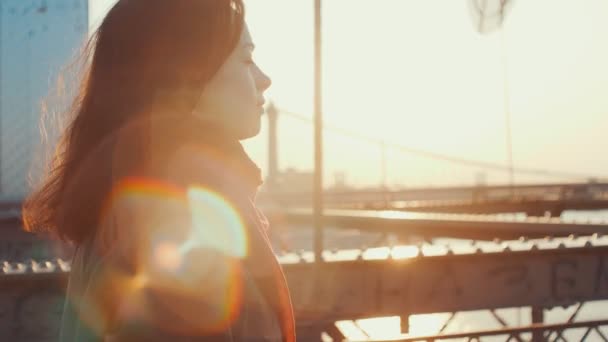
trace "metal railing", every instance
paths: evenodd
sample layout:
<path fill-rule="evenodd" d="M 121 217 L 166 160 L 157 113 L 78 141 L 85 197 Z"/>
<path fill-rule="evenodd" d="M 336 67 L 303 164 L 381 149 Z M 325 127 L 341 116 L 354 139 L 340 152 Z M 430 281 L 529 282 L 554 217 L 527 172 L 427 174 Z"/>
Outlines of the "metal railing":
<path fill-rule="evenodd" d="M 429 341 L 429 342 L 460 339 L 466 341 L 481 341 L 482 337 L 502 336 L 506 336 L 506 341 L 508 342 L 512 340 L 523 341 L 522 334 L 529 333 L 533 335 L 532 341 L 567 341 L 563 336 L 563 332 L 567 330 L 578 329 L 582 328 L 586 329 L 583 335 L 581 336 L 580 341 L 586 341 L 594 332 L 597 337 L 592 341 L 598 341 L 597 336 L 603 341 L 608 342 L 608 338 L 600 329 L 600 327 L 608 327 L 608 320 L 595 320 L 593 321 L 588 321 L 564 323 L 552 324 L 534 324 L 526 326 L 468 332 L 446 334 L 422 336 L 416 336 L 393 340 L 389 341 L 409 342 L 418 341 Z M 555 339 L 550 339 L 555 332 Z"/>

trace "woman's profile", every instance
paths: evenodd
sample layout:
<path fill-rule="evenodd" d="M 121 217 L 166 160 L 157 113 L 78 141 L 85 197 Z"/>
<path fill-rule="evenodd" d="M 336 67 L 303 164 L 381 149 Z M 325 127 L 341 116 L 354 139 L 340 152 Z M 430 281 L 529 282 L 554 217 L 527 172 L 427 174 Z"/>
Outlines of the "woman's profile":
<path fill-rule="evenodd" d="M 87 62 L 78 95 L 68 113 L 68 124 L 62 134 L 44 181 L 24 202 L 23 215 L 26 230 L 52 233 L 75 246 L 60 333 L 60 341 L 295 341 L 294 319 L 287 284 L 266 235 L 267 221 L 255 206 L 254 198 L 261 181 L 261 172 L 246 154 L 239 141 L 259 134 L 265 92 L 271 81 L 252 60 L 253 43 L 244 18 L 244 6 L 241 0 L 118 0 L 89 41 L 84 58 Z"/>

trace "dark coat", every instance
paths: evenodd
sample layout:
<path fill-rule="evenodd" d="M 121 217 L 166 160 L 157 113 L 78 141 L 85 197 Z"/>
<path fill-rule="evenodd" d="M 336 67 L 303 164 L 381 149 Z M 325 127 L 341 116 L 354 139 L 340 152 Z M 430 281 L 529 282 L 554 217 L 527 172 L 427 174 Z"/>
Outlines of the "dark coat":
<path fill-rule="evenodd" d="M 100 144 L 90 155 L 92 164 L 105 160 L 111 164 L 111 183 L 113 187 L 96 228 L 77 248 L 73 260 L 61 330 L 61 341 L 295 341 L 295 324 L 286 281 L 270 245 L 267 234 L 268 222 L 254 204 L 256 190 L 261 182 L 259 168 L 248 158 L 238 140 L 230 140 L 221 130 L 194 120 L 175 123 L 170 119 L 163 118 L 127 125 Z M 174 246 L 185 247 L 194 232 L 198 234 L 194 245 L 186 252 Z M 196 210 L 204 224 L 197 226 L 193 214 Z M 166 247 L 161 258 L 155 259 L 162 247 Z M 224 235 L 227 229 L 233 229 L 232 234 Z"/>

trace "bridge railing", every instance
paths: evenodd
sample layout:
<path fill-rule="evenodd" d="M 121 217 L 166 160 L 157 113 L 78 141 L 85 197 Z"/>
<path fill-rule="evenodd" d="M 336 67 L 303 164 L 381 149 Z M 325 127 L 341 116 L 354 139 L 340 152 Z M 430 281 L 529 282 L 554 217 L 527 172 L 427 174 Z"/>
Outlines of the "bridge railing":
<path fill-rule="evenodd" d="M 543 310 L 608 299 L 608 238 L 580 237 L 566 242 L 559 241 L 559 246 L 539 246 L 532 243 L 517 250 L 511 248 L 493 249 L 478 248 L 471 251 L 446 251 L 442 254 L 428 254 L 423 250 L 413 254 L 408 246 L 398 246 L 356 251 L 328 251 L 324 253 L 325 263 L 317 264 L 311 260 L 312 252 L 279 254 L 289 283 L 299 329 L 303 336 L 320 336 L 320 332 L 328 332 L 335 336 L 340 336 L 332 323 L 337 321 L 390 316 L 402 316 L 406 322 L 409 315 L 442 312 L 458 312 L 470 310 L 494 310 L 499 308 L 532 307 L 536 323 L 543 323 Z M 69 271 L 69 262 L 61 260 L 50 261 L 4 262 L 0 271 L 0 303 L 10 315 L 0 326 L 0 334 L 19 340 L 54 340 L 64 298 L 63 293 Z M 535 326 L 529 329 L 536 331 L 541 327 Z"/>
<path fill-rule="evenodd" d="M 519 341 L 527 340 L 536 341 L 561 341 L 566 339 L 563 337 L 564 331 L 583 329 L 581 336 L 577 337 L 577 341 L 600 341 L 608 342 L 606 335 L 600 328 L 603 327 L 608 327 L 608 320 L 594 320 L 589 321 L 553 324 L 535 324 L 528 326 L 506 328 L 471 332 L 419 336 L 390 340 L 392 342 L 437 341 L 463 340 L 466 341 L 480 341 L 485 337 L 504 337 L 507 342 L 512 340 Z M 527 334 L 531 335 L 531 339 L 523 336 Z"/>

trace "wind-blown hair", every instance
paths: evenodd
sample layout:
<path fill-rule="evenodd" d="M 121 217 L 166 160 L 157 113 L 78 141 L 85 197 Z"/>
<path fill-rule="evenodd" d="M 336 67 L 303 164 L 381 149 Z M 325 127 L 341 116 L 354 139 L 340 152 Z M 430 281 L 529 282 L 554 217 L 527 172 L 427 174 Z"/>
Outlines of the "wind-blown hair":
<path fill-rule="evenodd" d="M 72 105 L 62 118 L 67 124 L 60 137 L 42 182 L 25 200 L 22 211 L 25 229 L 32 232 L 50 233 L 64 240 L 78 244 L 96 229 L 105 200 L 113 186 L 111 162 L 113 149 L 99 149 L 106 138 L 133 120 L 158 115 L 169 115 L 176 120 L 190 115 L 206 85 L 237 45 L 244 25 L 244 6 L 241 0 L 119 0 L 109 12 L 98 29 L 91 37 L 79 59 L 86 62 L 80 78 L 81 82 Z M 144 156 L 133 152 L 133 163 Z M 140 132 L 143 140 L 147 132 Z M 90 165 L 82 169 L 85 162 Z"/>

